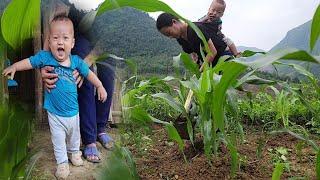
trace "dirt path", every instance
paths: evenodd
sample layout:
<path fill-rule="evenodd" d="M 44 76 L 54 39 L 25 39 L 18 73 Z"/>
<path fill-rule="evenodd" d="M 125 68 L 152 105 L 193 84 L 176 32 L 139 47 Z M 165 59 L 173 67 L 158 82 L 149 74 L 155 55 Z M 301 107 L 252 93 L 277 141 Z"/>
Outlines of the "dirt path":
<path fill-rule="evenodd" d="M 54 157 L 52 143 L 51 144 L 50 134 L 49 130 L 42 130 L 40 131 L 36 131 L 31 144 L 31 148 L 34 149 L 39 148 L 43 150 L 43 154 L 37 162 L 32 174 L 32 179 L 37 180 L 55 179 L 54 172 L 55 172 L 56 164 Z M 81 180 L 83 179 L 88 180 L 95 179 L 98 173 L 98 169 L 102 166 L 102 163 L 98 163 L 94 164 L 84 160 L 84 166 L 79 167 L 75 167 L 69 163 L 70 167 L 70 174 L 67 180 Z M 102 162 L 105 160 L 108 153 L 109 152 L 105 149 L 98 143 L 98 148 L 101 156 Z M 116 130 L 111 130 L 110 133 L 114 139 L 116 135 Z"/>

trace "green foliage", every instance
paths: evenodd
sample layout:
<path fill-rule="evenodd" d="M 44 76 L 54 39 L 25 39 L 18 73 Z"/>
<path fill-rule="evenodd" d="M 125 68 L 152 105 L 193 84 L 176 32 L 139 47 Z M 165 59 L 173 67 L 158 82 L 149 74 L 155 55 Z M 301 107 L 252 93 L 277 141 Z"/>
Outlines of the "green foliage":
<path fill-rule="evenodd" d="M 288 49 L 283 49 L 268 53 L 252 61 L 245 61 L 245 58 L 239 58 L 234 61 L 236 62 L 252 68 L 253 69 L 258 69 L 266 66 L 275 62 L 276 61 L 281 59 L 286 60 L 296 60 L 306 62 L 320 63 L 320 58 L 315 56 L 310 55 L 309 53 L 303 50 L 301 50 L 293 48 L 286 48 Z"/>
<path fill-rule="evenodd" d="M 183 63 L 184 67 L 189 70 L 191 74 L 195 74 L 198 78 L 200 77 L 200 73 L 198 65 L 194 62 L 188 54 L 184 52 L 182 52 L 180 56 L 180 58 Z"/>
<path fill-rule="evenodd" d="M 223 133 L 224 129 L 224 125 L 225 119 L 224 111 L 225 101 L 227 89 L 235 83 L 237 78 L 246 68 L 244 65 L 233 62 L 228 62 L 221 66 L 221 68 L 216 68 L 216 72 L 222 71 L 223 74 L 219 83 L 214 87 L 215 91 L 215 93 L 213 97 L 213 100 L 215 104 L 213 107 L 212 115 L 213 115 L 215 122 L 214 120 L 215 126 L 215 130 L 220 129 Z"/>
<path fill-rule="evenodd" d="M 164 2 L 156 0 L 133 0 L 129 1 L 125 0 L 106 0 L 99 8 L 97 14 L 98 15 L 100 15 L 106 11 L 111 10 L 118 8 L 127 7 L 132 7 L 143 11 L 150 12 L 154 12 L 161 11 L 170 13 L 176 16 L 180 16 L 166 4 Z"/>
<path fill-rule="evenodd" d="M 282 174 L 284 169 L 284 164 L 282 163 L 276 163 L 274 170 L 272 174 L 272 180 L 280 180 Z"/>
<path fill-rule="evenodd" d="M 272 159 L 272 163 L 276 165 L 276 167 L 278 163 L 282 163 L 284 166 L 285 170 L 289 172 L 290 170 L 290 163 L 287 158 L 288 156 L 288 149 L 283 147 L 278 147 L 274 149 L 268 149 L 268 150 L 271 155 Z"/>
<path fill-rule="evenodd" d="M 154 94 L 153 97 L 156 97 L 161 98 L 167 102 L 170 106 L 180 113 L 182 113 L 186 114 L 184 107 L 182 103 L 175 100 L 174 98 L 167 94 L 163 93 L 156 93 L 158 94 Z"/>
<path fill-rule="evenodd" d="M 276 85 L 280 91 L 274 88 L 271 88 L 277 93 L 270 92 L 267 88 L 267 92 L 261 91 L 256 94 L 251 94 L 250 92 L 251 97 L 243 97 L 238 100 L 239 106 L 239 117 L 241 118 L 250 120 L 253 124 L 262 124 L 266 127 L 274 129 L 281 128 L 281 127 L 292 128 L 304 131 L 300 126 L 304 127 L 313 132 L 317 132 L 319 125 L 319 121 L 316 115 L 320 112 L 320 108 L 318 108 L 318 104 L 320 104 L 317 93 L 315 90 L 313 85 L 309 83 L 295 84 L 279 83 L 283 86 Z"/>
<path fill-rule="evenodd" d="M 124 147 L 125 146 L 130 146 L 134 147 L 136 152 L 137 152 L 137 155 L 143 157 L 148 151 L 151 146 L 152 148 L 153 143 L 152 139 L 149 138 L 149 135 L 153 132 L 146 126 L 134 126 L 131 124 L 122 124 L 124 125 L 119 125 L 119 134 L 121 134 L 121 141 Z"/>
<path fill-rule="evenodd" d="M 281 124 L 284 128 L 288 128 L 289 126 L 289 117 L 291 109 L 290 108 L 295 106 L 295 102 L 299 99 L 295 98 L 291 99 L 291 100 L 288 98 L 290 93 L 283 90 L 282 89 L 280 93 L 275 87 L 271 86 L 271 89 L 274 91 L 275 95 L 275 102 L 273 108 L 276 113 L 276 120 L 281 120 Z"/>
<path fill-rule="evenodd" d="M 249 118 L 253 124 L 265 124 L 271 121 L 275 118 L 275 113 L 272 108 L 272 104 L 270 104 L 272 97 L 268 94 L 261 92 L 256 95 L 250 99 L 244 98 L 240 99 L 239 102 L 239 108 L 240 116 L 244 118 L 244 119 Z"/>
<path fill-rule="evenodd" d="M 2 34 L 7 43 L 15 49 L 19 48 L 22 44 L 24 40 L 32 38 L 36 27 L 39 23 L 40 17 L 40 0 L 26 0 L 22 1 L 18 0 L 12 0 L 5 10 L 3 15 L 1 19 Z"/>
<path fill-rule="evenodd" d="M 310 82 L 311 82 L 319 96 L 320 98 L 320 88 L 317 78 L 310 72 L 303 67 L 297 64 L 292 64 L 278 63 L 280 64 L 292 67 L 293 68 L 302 75 L 306 76 Z"/>
<path fill-rule="evenodd" d="M 151 116 L 163 121 L 168 121 L 166 122 L 174 121 L 175 118 L 179 116 L 178 115 L 177 111 L 170 107 L 164 100 L 152 98 L 153 97 L 146 97 L 146 100 L 144 104 L 142 104 L 142 107 L 147 110 L 148 114 L 152 115 Z"/>
<path fill-rule="evenodd" d="M 226 144 L 228 149 L 231 156 L 231 176 L 234 178 L 239 168 L 239 159 L 238 152 L 235 146 L 236 142 L 235 138 L 236 138 L 234 134 L 228 141 L 227 139 L 227 144 Z"/>
<path fill-rule="evenodd" d="M 312 21 L 312 25 L 310 37 L 310 48 L 312 51 L 320 35 L 320 5 L 318 5 L 318 6 L 315 13 Z"/>
<path fill-rule="evenodd" d="M 256 154 L 258 159 L 261 159 L 262 157 L 262 153 L 265 146 L 265 142 L 266 144 L 265 140 L 264 140 L 260 138 L 259 138 L 258 142 L 258 146 L 256 150 Z"/>
<path fill-rule="evenodd" d="M 32 116 L 24 110 L 20 108 L 10 109 L 10 110 L 2 106 L 0 109 L 0 155 L 1 153 L 0 162 L 0 179 L 6 179 L 10 178 L 14 179 L 25 175 L 28 161 L 34 154 L 32 153 L 28 153 L 28 144 L 31 137 L 32 129 Z"/>
<path fill-rule="evenodd" d="M 246 50 L 240 54 L 244 57 L 248 57 L 258 54 L 267 54 L 264 52 L 256 52 L 248 50 Z"/>
<path fill-rule="evenodd" d="M 165 123 L 169 138 L 177 142 L 179 147 L 179 149 L 183 154 L 184 143 L 176 129 L 173 125 L 172 123 Z"/>
<path fill-rule="evenodd" d="M 166 128 L 169 134 L 169 138 L 177 142 L 181 151 L 183 150 L 184 144 L 176 129 L 171 122 L 162 121 L 153 117 L 148 114 L 146 109 L 142 106 L 147 106 L 146 102 L 146 98 L 150 97 L 151 94 L 153 94 L 152 88 L 157 87 L 161 87 L 163 91 L 168 86 L 164 83 L 174 79 L 170 77 L 163 78 L 165 79 L 154 78 L 144 81 L 140 81 L 139 85 L 134 85 L 129 91 L 123 90 L 124 94 L 122 100 L 123 109 L 124 113 L 124 122 L 129 123 L 127 122 L 139 123 L 144 124 L 152 122 L 163 124 Z"/>
<path fill-rule="evenodd" d="M 137 172 L 135 163 L 132 157 L 131 153 L 127 148 L 116 145 L 114 149 L 110 153 L 107 158 L 105 167 L 101 168 L 99 175 L 97 179 L 102 180 L 121 180 L 125 179 L 130 180 L 136 180 L 140 179 Z"/>
<path fill-rule="evenodd" d="M 302 162 L 302 150 L 305 145 L 306 144 L 302 141 L 299 141 L 295 146 L 296 154 L 298 157 L 300 162 L 301 160 Z"/>

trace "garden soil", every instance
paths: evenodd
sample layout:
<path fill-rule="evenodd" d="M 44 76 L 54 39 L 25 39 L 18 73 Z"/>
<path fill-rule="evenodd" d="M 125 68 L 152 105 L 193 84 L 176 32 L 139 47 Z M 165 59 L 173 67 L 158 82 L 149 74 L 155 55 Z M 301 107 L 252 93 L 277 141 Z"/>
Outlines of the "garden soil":
<path fill-rule="evenodd" d="M 156 127 L 151 138 L 155 144 L 142 156 L 136 159 L 139 174 L 142 179 L 154 180 L 155 179 L 168 179 L 172 180 L 176 179 L 199 180 L 218 179 L 216 180 L 227 179 L 231 179 L 230 174 L 230 159 L 227 149 L 223 146 L 219 148 L 219 154 L 211 157 L 211 165 L 204 153 L 201 149 L 202 145 L 201 141 L 195 141 L 195 150 L 189 141 L 185 141 L 188 146 L 184 152 L 188 162 L 185 162 L 182 153 L 178 151 L 178 146 L 170 144 L 165 129 Z M 264 134 L 260 132 L 254 132 L 250 129 L 246 129 L 245 142 L 237 146 L 241 158 L 240 171 L 237 172 L 235 179 L 271 179 L 274 166 L 272 162 L 273 152 L 270 150 L 279 147 L 283 147 L 288 149 L 287 161 L 290 162 L 290 172 L 285 171 L 281 178 L 287 179 L 293 177 L 297 178 L 306 177 L 310 179 L 316 179 L 315 170 L 315 154 L 310 147 L 306 146 L 302 148 L 301 155 L 301 160 L 297 155 L 296 144 L 300 141 L 289 135 L 284 134 L 273 136 Z M 257 149 L 261 141 L 265 142 L 261 152 L 261 158 L 257 158 Z M 130 148 L 133 153 L 137 154 L 136 149 Z"/>

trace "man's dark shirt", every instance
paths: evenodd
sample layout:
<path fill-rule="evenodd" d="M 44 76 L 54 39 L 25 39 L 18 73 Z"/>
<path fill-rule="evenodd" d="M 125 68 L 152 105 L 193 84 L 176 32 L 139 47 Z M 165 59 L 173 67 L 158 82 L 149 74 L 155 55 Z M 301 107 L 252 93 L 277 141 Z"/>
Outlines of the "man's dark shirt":
<path fill-rule="evenodd" d="M 194 23 L 202 32 L 207 41 L 211 39 L 217 51 L 217 54 L 213 62 L 213 65 L 215 65 L 220 57 L 223 53 L 225 50 L 227 46 L 223 40 L 222 41 L 222 37 L 217 35 L 218 29 L 218 24 L 214 22 L 209 23 L 201 22 L 194 22 Z M 194 52 L 198 55 L 199 61 L 198 59 L 198 64 L 199 64 L 204 61 L 203 60 L 200 51 L 200 44 L 203 48 L 203 43 L 201 39 L 197 36 L 196 32 L 189 26 L 187 28 L 187 40 L 180 38 L 177 39 L 178 43 L 182 46 L 184 52 L 189 53 L 189 54 Z M 206 52 L 205 55 L 207 54 Z"/>

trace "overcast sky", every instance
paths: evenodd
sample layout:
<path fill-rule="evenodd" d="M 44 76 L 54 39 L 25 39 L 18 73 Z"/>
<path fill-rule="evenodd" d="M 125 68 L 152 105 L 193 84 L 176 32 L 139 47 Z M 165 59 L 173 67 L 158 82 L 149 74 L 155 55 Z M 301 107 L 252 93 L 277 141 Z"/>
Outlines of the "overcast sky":
<path fill-rule="evenodd" d="M 317 7 L 320 3 L 320 0 L 225 0 L 227 4 L 227 8 L 223 17 L 223 33 L 234 41 L 237 46 L 241 45 L 243 46 L 256 47 L 265 50 L 269 50 L 281 40 L 286 35 L 287 31 L 304 23 L 311 19 Z M 195 21 L 207 13 L 207 11 L 212 0 L 162 0 L 172 7 L 177 13 L 190 20 Z M 96 7 L 104 0 L 69 0 L 74 3 L 79 7 L 86 7 L 88 10 Z M 156 18 L 158 14 L 151 14 L 152 17 Z"/>

